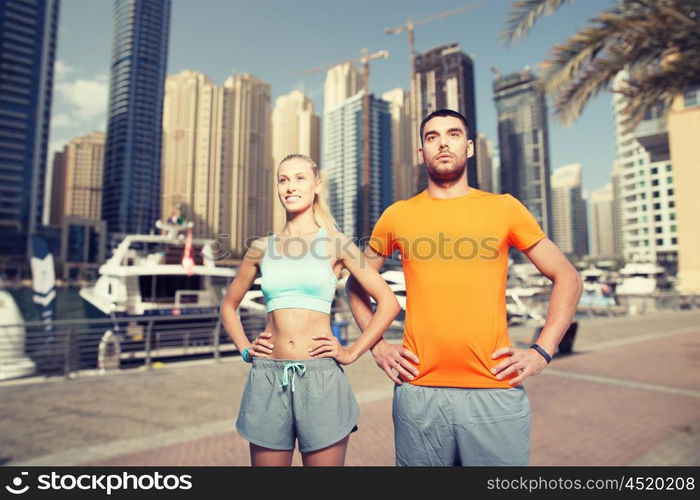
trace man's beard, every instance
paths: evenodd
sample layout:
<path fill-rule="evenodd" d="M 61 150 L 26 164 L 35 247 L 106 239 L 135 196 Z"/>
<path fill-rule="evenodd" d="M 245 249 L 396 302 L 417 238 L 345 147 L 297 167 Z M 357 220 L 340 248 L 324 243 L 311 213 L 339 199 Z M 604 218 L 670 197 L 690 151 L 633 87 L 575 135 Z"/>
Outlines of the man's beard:
<path fill-rule="evenodd" d="M 440 184 L 447 184 L 455 182 L 462 177 L 466 168 L 466 162 L 460 166 L 461 165 L 452 165 L 451 168 L 446 168 L 438 169 L 432 166 L 432 162 L 428 162 L 426 165 L 428 175 L 433 182 Z"/>

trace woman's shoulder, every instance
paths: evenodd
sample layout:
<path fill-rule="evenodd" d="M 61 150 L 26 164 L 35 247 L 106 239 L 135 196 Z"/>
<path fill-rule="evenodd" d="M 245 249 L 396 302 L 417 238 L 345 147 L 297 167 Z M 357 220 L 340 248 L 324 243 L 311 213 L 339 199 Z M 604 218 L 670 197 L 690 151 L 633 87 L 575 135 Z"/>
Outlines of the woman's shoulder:
<path fill-rule="evenodd" d="M 341 259 L 345 258 L 349 255 L 353 254 L 352 250 L 358 247 L 357 246 L 354 240 L 342 232 L 336 229 L 327 229 L 327 236 L 332 255 L 336 258 Z"/>
<path fill-rule="evenodd" d="M 263 236 L 252 241 L 250 244 L 246 253 L 246 258 L 259 262 L 265 255 L 269 240 L 271 236 Z"/>
<path fill-rule="evenodd" d="M 346 243 L 352 240 L 342 232 L 336 229 L 326 229 L 326 234 L 330 242 L 337 242 Z"/>

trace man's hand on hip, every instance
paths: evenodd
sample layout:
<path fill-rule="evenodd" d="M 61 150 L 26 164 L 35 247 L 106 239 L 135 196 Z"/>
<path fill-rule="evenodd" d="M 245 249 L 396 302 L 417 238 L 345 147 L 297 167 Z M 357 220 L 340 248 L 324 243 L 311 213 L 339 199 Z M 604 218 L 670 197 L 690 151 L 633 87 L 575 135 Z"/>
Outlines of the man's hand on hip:
<path fill-rule="evenodd" d="M 408 380 L 412 380 L 418 375 L 419 371 L 414 365 L 420 363 L 416 354 L 398 344 L 391 344 L 381 339 L 372 349 L 371 351 L 377 364 L 387 375 L 394 383 L 401 385 L 402 381 L 397 375 L 392 372 L 392 368 L 399 375 Z"/>
<path fill-rule="evenodd" d="M 514 387 L 519 386 L 523 380 L 529 376 L 536 375 L 542 372 L 548 363 L 541 354 L 533 349 L 524 349 L 509 347 L 505 347 L 495 351 L 492 355 L 492 359 L 496 359 L 507 356 L 503 361 L 493 367 L 491 371 L 499 380 L 503 380 L 514 374 L 518 375 L 509 380 L 509 384 Z"/>

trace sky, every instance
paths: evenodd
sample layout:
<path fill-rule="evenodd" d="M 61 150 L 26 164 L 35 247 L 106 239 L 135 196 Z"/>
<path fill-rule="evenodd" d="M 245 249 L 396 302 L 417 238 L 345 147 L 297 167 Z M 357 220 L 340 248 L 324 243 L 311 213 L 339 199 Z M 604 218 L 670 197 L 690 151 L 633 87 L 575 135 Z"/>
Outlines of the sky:
<path fill-rule="evenodd" d="M 471 3 L 478 7 L 416 28 L 416 51 L 420 53 L 438 45 L 456 41 L 475 61 L 477 129 L 497 145 L 497 120 L 492 91 L 493 67 L 503 74 L 522 70 L 526 65 L 534 68 L 546 58 L 551 48 L 571 36 L 601 11 L 612 6 L 616 0 L 586 0 L 565 5 L 552 15 L 541 19 L 532 31 L 520 42 L 510 48 L 498 38 L 504 26 L 512 0 L 430 0 L 172 0 L 167 74 L 175 74 L 186 69 L 203 73 L 220 85 L 232 74 L 249 73 L 271 85 L 273 106 L 275 98 L 296 89 L 302 90 L 314 100 L 317 114 L 322 114 L 324 72 L 299 76 L 305 70 L 358 57 L 363 46 L 373 52 L 384 49 L 389 51 L 389 59 L 370 62 L 370 91 L 377 95 L 397 87 L 409 88 L 409 54 L 406 34 L 386 35 L 383 28 L 404 25 L 409 15 L 418 20 Z M 113 0 L 61 0 L 50 145 L 50 151 L 59 150 L 72 138 L 105 128 L 108 95 L 113 5 Z M 615 140 L 611 93 L 603 92 L 591 101 L 582 115 L 573 125 L 565 127 L 558 122 L 549 105 L 550 165 L 552 170 L 570 163 L 582 163 L 583 190 L 591 191 L 609 182 L 615 151 Z"/>

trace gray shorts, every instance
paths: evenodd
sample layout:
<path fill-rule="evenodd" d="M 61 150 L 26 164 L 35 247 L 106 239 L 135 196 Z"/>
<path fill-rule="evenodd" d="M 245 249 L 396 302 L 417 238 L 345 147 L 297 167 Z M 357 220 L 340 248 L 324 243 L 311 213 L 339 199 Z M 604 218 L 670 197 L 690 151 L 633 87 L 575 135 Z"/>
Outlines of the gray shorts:
<path fill-rule="evenodd" d="M 304 452 L 315 451 L 329 446 L 341 440 L 354 430 L 359 416 L 359 407 L 342 368 L 333 358 L 301 360 L 278 360 L 263 358 L 254 358 L 244 391 L 236 425 L 237 432 L 251 443 L 266 448 L 280 450 L 290 450 L 295 448 L 295 440 L 299 439 L 299 451 Z"/>
<path fill-rule="evenodd" d="M 409 383 L 395 386 L 392 412 L 395 430 L 396 464 L 404 466 L 529 466 L 530 444 L 530 404 L 524 388 L 486 389 L 472 389 L 416 386 Z"/>

